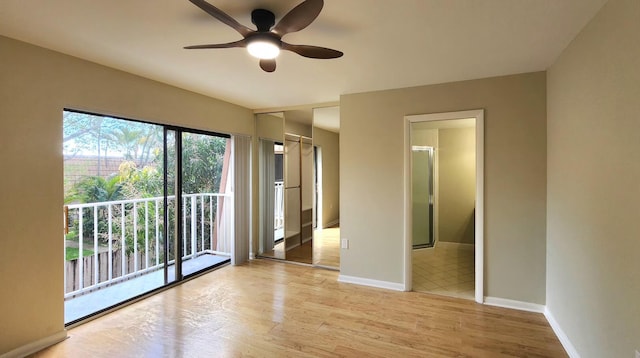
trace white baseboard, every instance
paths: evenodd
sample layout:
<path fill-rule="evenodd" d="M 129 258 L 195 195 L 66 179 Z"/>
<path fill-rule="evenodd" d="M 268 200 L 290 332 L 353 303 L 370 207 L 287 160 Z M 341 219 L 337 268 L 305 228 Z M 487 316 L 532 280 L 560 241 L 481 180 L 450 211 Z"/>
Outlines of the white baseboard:
<path fill-rule="evenodd" d="M 526 302 L 494 297 L 484 297 L 484 304 L 488 305 L 519 310 L 532 312 L 539 313 L 545 313 L 545 306 L 538 304 Z"/>
<path fill-rule="evenodd" d="M 323 227 L 324 228 L 329 228 L 333 226 L 338 225 L 340 221 L 339 222 L 339 218 L 338 220 L 334 220 L 325 224 Z"/>
<path fill-rule="evenodd" d="M 554 332 L 563 346 L 563 347 L 570 358 L 581 358 L 577 351 L 552 314 L 546 306 L 532 303 L 493 297 L 484 297 L 484 303 L 488 305 L 500 307 L 520 310 L 538 313 L 543 313 Z"/>
<path fill-rule="evenodd" d="M 545 307 L 544 314 L 551 327 L 563 346 L 570 358 L 580 358 L 580 356 L 568 337 L 562 329 L 551 312 L 549 310 L 547 307 Z"/>
<path fill-rule="evenodd" d="M 62 341 L 67 338 L 67 330 L 63 330 L 59 332 L 32 342 L 0 355 L 0 358 L 5 358 L 24 357 L 30 355 L 46 348 Z"/>
<path fill-rule="evenodd" d="M 398 291 L 405 291 L 405 287 L 404 284 L 392 282 L 376 280 L 364 278 L 342 275 L 338 275 L 338 282 L 354 284 L 373 287 L 386 289 Z"/>
<path fill-rule="evenodd" d="M 476 245 L 472 244 L 462 243 L 448 242 L 438 241 L 434 244 L 434 248 L 436 244 L 440 247 L 452 248 L 461 249 L 465 249 L 474 250 Z"/>

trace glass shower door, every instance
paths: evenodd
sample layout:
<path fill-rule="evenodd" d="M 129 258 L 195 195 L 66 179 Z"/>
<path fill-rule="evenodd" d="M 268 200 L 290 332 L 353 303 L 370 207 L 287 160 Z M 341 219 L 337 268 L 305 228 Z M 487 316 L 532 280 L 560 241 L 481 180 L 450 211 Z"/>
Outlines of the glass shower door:
<path fill-rule="evenodd" d="M 433 147 L 423 146 L 412 146 L 412 179 L 413 223 L 412 227 L 413 249 L 420 248 L 433 247 L 434 241 L 433 218 L 433 206 L 434 202 L 433 183 Z"/>

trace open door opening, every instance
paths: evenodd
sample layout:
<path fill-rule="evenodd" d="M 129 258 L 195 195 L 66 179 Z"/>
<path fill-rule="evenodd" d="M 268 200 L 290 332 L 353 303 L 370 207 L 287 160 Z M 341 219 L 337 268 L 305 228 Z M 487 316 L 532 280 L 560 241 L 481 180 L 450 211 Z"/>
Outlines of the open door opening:
<path fill-rule="evenodd" d="M 410 116 L 406 117 L 405 153 L 405 285 L 406 289 L 471 299 L 483 303 L 483 165 L 484 161 L 483 146 L 483 110 Z"/>

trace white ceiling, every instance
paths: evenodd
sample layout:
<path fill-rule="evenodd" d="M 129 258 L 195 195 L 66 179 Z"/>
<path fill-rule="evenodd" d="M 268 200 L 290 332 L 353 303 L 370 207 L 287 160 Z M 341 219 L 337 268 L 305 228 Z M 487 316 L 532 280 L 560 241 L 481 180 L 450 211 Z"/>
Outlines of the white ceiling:
<path fill-rule="evenodd" d="M 244 49 L 204 50 L 183 50 L 182 46 L 209 43 L 228 42 L 241 39 L 239 34 L 208 15 L 186 0 L 29 0 L 1 0 L 0 5 L 0 34 L 251 108 L 277 108 L 338 101 L 341 94 L 406 87 L 542 70 L 546 69 L 607 0 L 326 0 L 322 13 L 307 29 L 283 37 L 285 41 L 296 44 L 307 44 L 333 48 L 345 52 L 344 58 L 329 60 L 312 60 L 287 52 L 280 55 L 276 72 L 267 74 L 258 67 L 257 60 L 249 56 Z M 252 27 L 249 15 L 253 8 L 266 8 L 276 13 L 276 21 L 301 0 L 209 0 L 215 5 L 245 25 Z"/>

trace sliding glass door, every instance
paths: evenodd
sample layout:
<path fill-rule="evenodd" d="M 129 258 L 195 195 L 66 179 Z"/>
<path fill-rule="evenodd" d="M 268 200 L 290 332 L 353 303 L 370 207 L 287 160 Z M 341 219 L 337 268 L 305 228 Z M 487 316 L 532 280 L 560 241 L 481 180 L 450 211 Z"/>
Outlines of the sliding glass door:
<path fill-rule="evenodd" d="M 176 163 L 176 170 L 181 174 L 176 184 L 176 191 L 181 193 L 179 214 L 176 218 L 181 229 L 178 236 L 181 256 L 181 274 L 185 277 L 228 261 L 231 250 L 231 244 L 233 232 L 233 209 L 231 193 L 230 167 L 231 159 L 231 145 L 230 138 L 201 132 L 185 131 L 177 131 L 177 135 L 181 158 Z"/>
<path fill-rule="evenodd" d="M 167 285 L 229 261 L 233 228 L 233 206 L 230 188 L 232 173 L 230 164 L 231 148 L 229 136 L 190 130 L 73 111 L 65 111 L 64 116 L 65 234 L 65 323 L 70 324 Z"/>
<path fill-rule="evenodd" d="M 175 193 L 181 193 L 180 185 L 180 165 L 181 157 L 180 133 L 175 130 L 164 128 L 165 161 L 164 164 L 166 169 L 164 173 L 164 196 L 165 210 L 166 214 L 163 218 L 167 229 L 165 237 L 166 246 L 164 266 L 164 283 L 169 284 L 182 279 L 180 247 L 180 239 L 182 235 L 183 228 L 181 224 L 182 206 L 181 196 Z"/>

